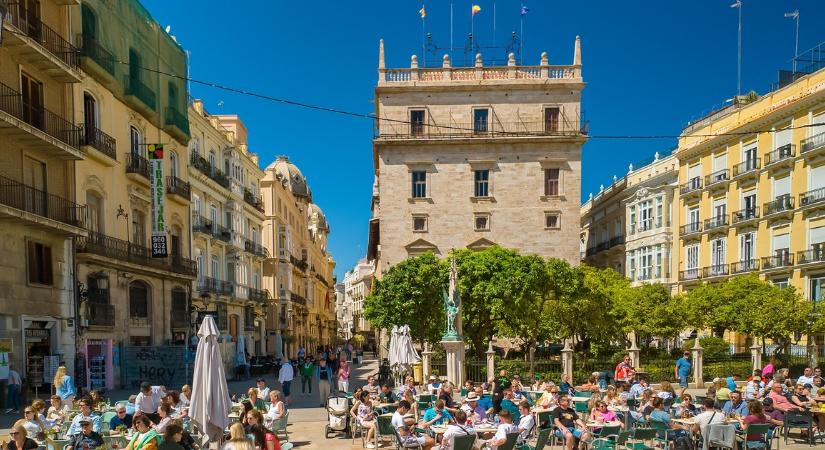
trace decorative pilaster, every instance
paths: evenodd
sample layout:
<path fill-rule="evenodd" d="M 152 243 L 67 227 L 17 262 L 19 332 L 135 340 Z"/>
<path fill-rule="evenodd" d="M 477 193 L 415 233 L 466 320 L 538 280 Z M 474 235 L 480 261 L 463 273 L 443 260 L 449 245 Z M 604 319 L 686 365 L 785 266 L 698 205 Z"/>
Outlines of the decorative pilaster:
<path fill-rule="evenodd" d="M 630 334 L 631 345 L 627 350 L 629 355 L 631 359 L 631 364 L 634 369 L 640 367 L 640 350 L 637 345 L 635 331 Z"/>
<path fill-rule="evenodd" d="M 575 381 L 572 380 L 573 372 L 573 354 L 574 350 L 570 346 L 570 340 L 566 338 L 565 343 L 565 347 L 561 350 L 562 360 L 562 367 L 563 375 L 569 377 L 571 383 Z"/>
<path fill-rule="evenodd" d="M 761 369 L 762 365 L 762 356 L 761 347 L 755 342 L 750 348 L 752 360 L 752 370 Z"/>
<path fill-rule="evenodd" d="M 487 378 L 488 379 L 494 378 L 496 376 L 495 371 L 495 352 L 492 346 L 492 339 L 488 343 L 488 348 L 486 352 Z M 486 380 L 477 380 L 480 381 L 488 381 Z"/>
<path fill-rule="evenodd" d="M 431 351 L 429 343 L 425 342 L 424 349 L 421 354 L 422 358 L 422 372 L 423 380 L 427 381 L 431 371 L 431 356 L 433 352 Z"/>
<path fill-rule="evenodd" d="M 693 362 L 693 366 L 694 388 L 701 389 L 705 388 L 703 377 L 703 349 L 699 342 L 699 337 L 697 336 L 693 347 L 691 350 Z"/>

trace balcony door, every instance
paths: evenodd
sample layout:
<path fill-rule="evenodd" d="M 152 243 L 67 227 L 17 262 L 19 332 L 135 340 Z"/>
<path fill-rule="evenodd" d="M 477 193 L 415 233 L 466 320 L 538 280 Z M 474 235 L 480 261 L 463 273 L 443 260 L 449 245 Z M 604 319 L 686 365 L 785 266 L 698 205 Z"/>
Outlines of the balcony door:
<path fill-rule="evenodd" d="M 557 132 L 559 129 L 559 123 L 560 111 L 558 107 L 546 107 L 544 110 L 544 124 L 545 132 L 548 133 Z"/>
<path fill-rule="evenodd" d="M 41 16 L 40 2 L 36 0 L 24 0 L 18 3 L 22 10 L 20 11 L 22 17 L 25 18 L 24 30 L 28 36 L 40 41 L 42 36 L 42 22 L 40 18 Z"/>
<path fill-rule="evenodd" d="M 724 266 L 726 262 L 726 257 L 725 252 L 726 242 L 724 238 L 723 238 L 713 240 L 711 244 L 712 256 L 712 267 L 713 275 L 720 275 L 724 273 Z"/>
<path fill-rule="evenodd" d="M 92 95 L 87 92 L 84 92 L 84 133 L 85 143 L 89 144 L 95 141 L 95 132 L 98 128 L 98 109 L 96 101 Z"/>
<path fill-rule="evenodd" d="M 687 271 L 692 271 L 691 275 L 695 277 L 696 273 L 694 272 L 698 269 L 699 261 L 699 249 L 698 245 L 692 245 L 686 248 L 686 263 L 685 267 Z"/>
<path fill-rule="evenodd" d="M 25 155 L 24 160 L 23 183 L 32 189 L 25 189 L 25 210 L 44 216 L 47 216 L 47 200 L 46 167 L 45 163 L 26 156 Z"/>
<path fill-rule="evenodd" d="M 37 128 L 42 129 L 44 125 L 43 96 L 43 84 L 25 73 L 21 73 L 22 119 L 27 123 Z"/>
<path fill-rule="evenodd" d="M 740 235 L 740 262 L 749 262 L 755 258 L 755 233 L 751 232 Z"/>

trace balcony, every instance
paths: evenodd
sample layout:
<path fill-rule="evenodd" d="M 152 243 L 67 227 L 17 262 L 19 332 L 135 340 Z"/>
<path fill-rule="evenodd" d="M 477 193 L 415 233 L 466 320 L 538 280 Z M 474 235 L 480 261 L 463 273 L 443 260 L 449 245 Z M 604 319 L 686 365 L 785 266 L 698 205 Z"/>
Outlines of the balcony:
<path fill-rule="evenodd" d="M 147 184 L 150 179 L 150 172 L 149 163 L 147 159 L 140 155 L 130 153 L 126 153 L 126 174 L 131 178 L 140 180 Z M 138 175 L 138 177 L 130 176 L 130 174 Z"/>
<path fill-rule="evenodd" d="M 290 292 L 290 301 L 299 305 L 306 307 L 307 305 L 307 300 L 303 297 L 294 292 Z"/>
<path fill-rule="evenodd" d="M 308 265 L 307 261 L 302 259 L 299 259 L 292 255 L 290 255 L 290 260 L 291 264 L 303 272 L 306 272 Z"/>
<path fill-rule="evenodd" d="M 264 208 L 262 200 L 260 197 L 255 196 L 255 194 L 248 189 L 244 188 L 244 201 L 260 212 L 264 214 Z"/>
<path fill-rule="evenodd" d="M 23 139 L 33 135 L 38 140 L 27 143 L 28 147 L 38 148 L 55 151 L 62 154 L 58 157 L 65 157 L 67 153 L 72 159 L 82 159 L 84 154 L 80 151 L 81 129 L 59 115 L 43 107 L 40 101 L 36 102 L 24 97 L 19 93 L 7 85 L 0 83 L 0 136 L 19 137 Z"/>
<path fill-rule="evenodd" d="M 794 144 L 786 144 L 765 155 L 765 169 L 775 169 L 792 167 L 796 151 Z"/>
<path fill-rule="evenodd" d="M 262 258 L 269 258 L 269 253 L 267 249 L 261 245 L 249 239 L 244 238 L 244 249 L 246 252 Z"/>
<path fill-rule="evenodd" d="M 11 27 L 3 33 L 3 46 L 10 49 L 21 58 L 46 73 L 52 78 L 59 82 L 74 83 L 80 82 L 79 63 L 79 51 L 59 33 L 45 24 L 38 15 L 27 13 L 23 1 L 8 2 L 8 10 L 2 24 L 4 29 L 8 23 Z"/>
<path fill-rule="evenodd" d="M 763 205 L 763 216 L 765 219 L 792 218 L 794 211 L 794 199 L 789 193 L 778 197 L 772 201 L 768 202 Z"/>
<path fill-rule="evenodd" d="M 825 148 L 825 132 L 822 132 L 804 139 L 800 143 L 801 155 L 806 158 L 811 158 L 815 156 L 820 155 Z"/>
<path fill-rule="evenodd" d="M 697 234 L 702 232 L 702 223 L 697 221 L 697 222 L 690 223 L 680 226 L 680 236 L 685 237 L 692 235 Z"/>
<path fill-rule="evenodd" d="M 726 264 L 717 264 L 702 268 L 702 278 L 709 278 L 725 276 L 729 275 L 729 266 Z"/>
<path fill-rule="evenodd" d="M 740 182 L 753 178 L 757 178 L 761 165 L 761 158 L 754 158 L 752 159 L 748 159 L 743 162 L 733 166 L 733 179 L 737 180 Z"/>
<path fill-rule="evenodd" d="M 723 216 L 718 216 L 707 219 L 705 219 L 704 224 L 704 231 L 709 232 L 713 230 L 728 227 L 729 224 L 727 215 L 721 215 Z"/>
<path fill-rule="evenodd" d="M 799 194 L 799 209 L 811 209 L 820 207 L 825 206 L 825 188 L 819 188 Z"/>
<path fill-rule="evenodd" d="M 135 265 L 137 270 L 146 269 L 152 269 L 170 272 L 194 278 L 197 271 L 195 262 L 179 256 L 174 256 L 163 258 L 153 258 L 150 248 L 142 245 L 119 239 L 95 232 L 89 232 L 88 237 L 81 236 L 75 238 L 76 253 L 81 254 L 92 254 L 128 263 Z"/>
<path fill-rule="evenodd" d="M 248 296 L 250 300 L 259 302 L 265 304 L 269 301 L 270 295 L 267 290 L 263 290 L 249 287 L 249 292 L 249 296 Z"/>
<path fill-rule="evenodd" d="M 227 296 L 235 296 L 235 286 L 234 282 L 221 280 L 219 284 L 220 293 Z"/>
<path fill-rule="evenodd" d="M 732 225 L 737 226 L 745 226 L 752 225 L 758 222 L 760 216 L 759 211 L 759 207 L 752 207 L 736 211 L 731 213 L 731 219 Z"/>
<path fill-rule="evenodd" d="M 691 179 L 685 183 L 680 186 L 680 195 L 686 198 L 691 197 L 695 195 L 701 195 L 702 185 L 702 179 L 698 176 Z"/>
<path fill-rule="evenodd" d="M 191 188 L 189 183 L 182 180 L 174 176 L 167 176 L 167 193 L 178 197 L 184 200 L 188 203 L 191 198 Z"/>
<path fill-rule="evenodd" d="M 218 223 L 214 222 L 212 225 L 212 235 L 216 238 L 224 242 L 229 243 L 232 241 L 232 234 L 230 230 L 222 225 Z"/>
<path fill-rule="evenodd" d="M 725 187 L 730 183 L 729 169 L 723 169 L 706 176 L 705 177 L 705 187 L 710 190 L 714 190 L 721 189 Z"/>
<path fill-rule="evenodd" d="M 202 294 L 204 293 L 221 294 L 220 281 L 213 278 L 204 276 L 198 279 L 197 287 L 197 291 Z"/>
<path fill-rule="evenodd" d="M 81 233 L 77 228 L 83 228 L 86 208 L 71 201 L 2 176 L 0 176 L 0 217 L 9 218 L 16 218 L 28 222 L 61 229 L 71 234 Z M 72 227 L 67 229 L 64 225 Z"/>
<path fill-rule="evenodd" d="M 781 269 L 793 267 L 794 263 L 794 255 L 786 249 L 775 251 L 773 256 L 763 257 L 761 259 L 762 270 L 764 271 Z"/>
<path fill-rule="evenodd" d="M 193 153 L 190 159 L 190 162 L 193 167 L 223 187 L 229 189 L 230 184 L 228 178 L 218 169 L 212 166 L 207 160 L 196 153 Z"/>
<path fill-rule="evenodd" d="M 154 92 L 138 78 L 126 76 L 123 83 L 124 87 L 124 93 L 128 104 L 143 114 L 150 115 L 156 111 L 156 96 Z"/>
<path fill-rule="evenodd" d="M 115 69 L 116 59 L 112 53 L 101 45 L 97 40 L 89 36 L 80 34 L 79 39 L 81 46 L 81 60 L 84 71 L 92 75 L 106 86 L 111 88 L 115 80 Z"/>
<path fill-rule="evenodd" d="M 94 127 L 83 125 L 82 128 L 81 139 L 82 137 L 81 144 L 87 153 L 94 153 L 89 150 L 94 149 L 107 157 L 112 162 L 106 164 L 112 167 L 117 160 L 116 155 L 116 139 Z"/>
<path fill-rule="evenodd" d="M 616 236 L 610 239 L 609 243 L 609 247 L 612 248 L 621 245 L 625 244 L 625 237 L 622 235 L 618 236 Z"/>
<path fill-rule="evenodd" d="M 756 259 L 750 259 L 732 263 L 731 264 L 731 274 L 740 274 L 759 270 L 760 264 L 760 260 Z"/>
<path fill-rule="evenodd" d="M 555 123 L 542 121 L 536 122 L 502 122 L 494 120 L 461 123 L 453 122 L 438 124 L 431 120 L 427 123 L 408 123 L 384 121 L 380 122 L 374 131 L 374 138 L 383 140 L 436 139 L 440 140 L 494 138 L 525 137 L 575 137 L 587 135 L 587 122 L 577 117 L 570 117 L 560 113 Z"/>
<path fill-rule="evenodd" d="M 679 281 L 686 282 L 700 280 L 701 278 L 701 272 L 699 268 L 689 269 L 683 270 L 679 272 Z"/>
<path fill-rule="evenodd" d="M 107 303 L 101 303 L 89 301 L 86 304 L 86 313 L 85 317 L 87 320 L 90 327 L 115 327 L 115 306 Z"/>
<path fill-rule="evenodd" d="M 797 265 L 811 265 L 815 264 L 819 265 L 825 263 L 825 247 L 821 244 L 816 244 L 811 248 L 807 250 L 797 252 L 796 258 L 797 260 Z"/>
<path fill-rule="evenodd" d="M 166 131 L 180 142 L 184 143 L 188 142 L 190 131 L 188 117 L 176 107 L 166 107 L 164 110 L 164 130 Z"/>
<path fill-rule="evenodd" d="M 596 247 L 596 253 L 598 253 L 606 250 L 610 247 L 609 245 L 609 241 L 607 241 L 605 242 L 599 243 Z"/>
<path fill-rule="evenodd" d="M 212 232 L 212 221 L 193 212 L 191 225 L 193 232 L 199 233 L 206 234 L 211 236 Z"/>
<path fill-rule="evenodd" d="M 187 329 L 190 327 L 189 318 L 189 311 L 170 309 L 170 327 L 174 329 Z"/>

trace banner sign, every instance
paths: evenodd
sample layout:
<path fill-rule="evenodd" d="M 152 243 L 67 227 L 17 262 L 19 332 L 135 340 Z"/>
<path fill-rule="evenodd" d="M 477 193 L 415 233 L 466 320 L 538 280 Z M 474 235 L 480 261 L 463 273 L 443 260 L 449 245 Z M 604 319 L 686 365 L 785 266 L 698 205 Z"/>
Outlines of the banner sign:
<path fill-rule="evenodd" d="M 164 207 L 165 195 L 163 171 L 163 165 L 164 149 L 163 144 L 149 144 L 148 149 L 150 172 L 150 176 L 152 203 L 152 231 L 151 236 L 152 258 L 162 258 L 168 256 L 167 247 L 167 239 L 164 215 L 165 215 Z"/>

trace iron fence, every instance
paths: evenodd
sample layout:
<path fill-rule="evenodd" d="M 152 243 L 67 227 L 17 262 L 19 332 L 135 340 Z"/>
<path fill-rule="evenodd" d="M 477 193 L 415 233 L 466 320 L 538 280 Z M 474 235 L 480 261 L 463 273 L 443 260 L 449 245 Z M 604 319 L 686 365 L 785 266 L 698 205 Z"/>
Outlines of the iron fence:
<path fill-rule="evenodd" d="M 0 203 L 18 209 L 70 225 L 78 227 L 84 227 L 85 206 L 79 205 L 71 201 L 2 176 L 0 176 Z"/>

